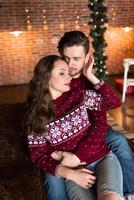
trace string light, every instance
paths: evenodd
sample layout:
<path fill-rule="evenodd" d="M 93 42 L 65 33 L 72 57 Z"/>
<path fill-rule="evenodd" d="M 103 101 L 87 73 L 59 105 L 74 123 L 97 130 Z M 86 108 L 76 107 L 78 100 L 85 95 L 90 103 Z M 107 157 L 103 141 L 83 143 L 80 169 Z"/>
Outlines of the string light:
<path fill-rule="evenodd" d="M 26 24 L 27 22 L 27 28 L 29 31 L 32 30 L 31 20 L 30 11 L 29 9 L 25 9 L 25 11 L 27 14 L 27 19 Z"/>
<path fill-rule="evenodd" d="M 43 27 L 43 30 L 46 30 L 44 31 L 48 30 L 48 27 L 46 23 Z"/>
<path fill-rule="evenodd" d="M 77 13 L 79 12 L 75 11 L 76 16 L 75 25 L 75 29 L 78 30 L 80 29 L 79 21 L 80 17 Z"/>
<path fill-rule="evenodd" d="M 64 28 L 64 24 L 63 15 L 64 9 L 62 9 L 60 10 L 61 14 L 59 14 L 59 18 L 60 24 L 59 22 L 59 27 L 62 31 Z"/>
<path fill-rule="evenodd" d="M 48 28 L 46 16 L 46 9 L 43 9 L 43 17 L 42 15 L 43 21 L 43 30 L 46 30 L 44 31 L 48 30 Z"/>

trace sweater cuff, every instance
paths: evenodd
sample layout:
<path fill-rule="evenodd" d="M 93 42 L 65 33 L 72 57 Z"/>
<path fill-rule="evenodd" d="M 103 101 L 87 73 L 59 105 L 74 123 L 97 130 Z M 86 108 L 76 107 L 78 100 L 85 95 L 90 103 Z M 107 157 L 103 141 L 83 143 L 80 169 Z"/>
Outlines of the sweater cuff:
<path fill-rule="evenodd" d="M 104 81 L 102 79 L 99 83 L 93 86 L 95 90 L 96 88 L 96 90 L 100 89 L 100 88 L 104 83 Z"/>

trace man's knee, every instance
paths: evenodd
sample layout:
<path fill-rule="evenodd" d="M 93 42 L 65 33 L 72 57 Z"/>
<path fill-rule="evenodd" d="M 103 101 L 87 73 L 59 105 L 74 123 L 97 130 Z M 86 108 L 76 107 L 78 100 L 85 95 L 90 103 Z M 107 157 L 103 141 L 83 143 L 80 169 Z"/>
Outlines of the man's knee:
<path fill-rule="evenodd" d="M 114 152 L 120 161 L 119 157 L 120 159 L 120 157 L 125 158 L 132 159 L 133 155 L 132 157 L 132 152 L 130 147 L 125 136 L 123 136 L 125 135 L 117 131 L 115 131 L 111 129 L 109 130 L 108 130 L 106 138 L 106 142 L 108 146 L 113 152 L 113 154 Z"/>
<path fill-rule="evenodd" d="M 117 131 L 115 131 L 111 129 L 110 130 L 108 129 L 106 137 L 106 140 L 107 144 L 114 142 L 117 144 L 122 144 L 127 142 L 127 140 L 125 136 L 123 136 L 125 135 Z"/>

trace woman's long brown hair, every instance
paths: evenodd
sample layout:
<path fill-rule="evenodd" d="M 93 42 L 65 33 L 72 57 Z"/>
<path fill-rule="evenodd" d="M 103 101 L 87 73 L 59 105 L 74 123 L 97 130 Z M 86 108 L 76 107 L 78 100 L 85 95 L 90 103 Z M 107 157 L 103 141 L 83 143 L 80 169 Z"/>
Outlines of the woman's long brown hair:
<path fill-rule="evenodd" d="M 31 81 L 30 82 L 29 93 L 27 99 L 27 110 L 24 119 L 24 127 L 27 133 L 41 134 L 45 132 L 45 125 L 50 122 L 54 119 L 54 109 L 52 105 L 52 100 L 51 95 L 49 91 L 49 82 L 52 70 L 53 70 L 54 62 L 55 62 L 62 59 L 59 56 L 55 55 L 48 55 L 50 56 L 43 57 L 37 64 L 35 68 L 33 77 Z"/>

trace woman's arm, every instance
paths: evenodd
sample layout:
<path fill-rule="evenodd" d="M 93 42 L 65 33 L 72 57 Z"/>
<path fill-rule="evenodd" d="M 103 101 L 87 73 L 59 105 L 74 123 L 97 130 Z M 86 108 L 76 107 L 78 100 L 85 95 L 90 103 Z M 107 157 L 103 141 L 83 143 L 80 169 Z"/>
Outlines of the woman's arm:
<path fill-rule="evenodd" d="M 37 139 L 33 140 L 34 143 L 36 140 L 36 144 L 31 144 L 31 143 L 30 140 L 28 140 L 30 143 L 28 146 L 30 151 L 30 155 L 33 162 L 42 170 L 52 174 L 53 175 L 60 176 L 73 181 L 81 186 L 85 188 L 88 188 L 92 186 L 95 182 L 96 177 L 94 176 L 92 171 L 84 169 L 72 169 L 68 167 L 63 166 L 57 161 L 50 157 L 51 154 L 54 150 L 47 146 L 46 144 L 42 145 L 38 145 L 37 143 Z"/>
<path fill-rule="evenodd" d="M 49 145 L 46 144 L 45 138 L 41 136 L 29 135 L 28 138 L 28 146 L 30 154 L 31 159 L 36 166 L 40 169 L 44 171 L 46 171 L 54 175 L 55 173 L 56 168 L 59 163 L 59 161 L 54 160 L 51 156 L 51 154 L 54 150 L 54 148 Z"/>

